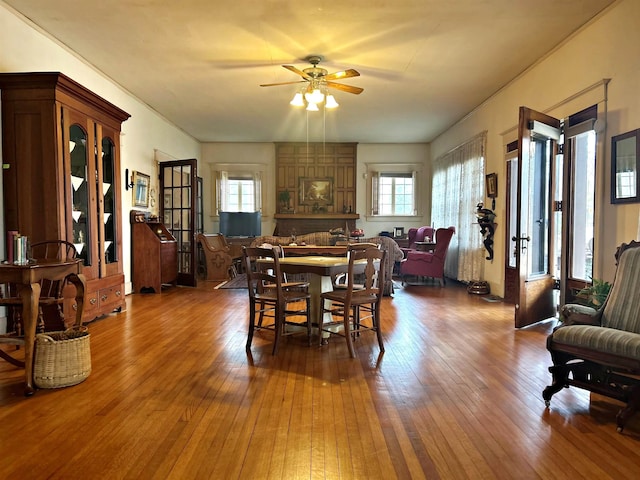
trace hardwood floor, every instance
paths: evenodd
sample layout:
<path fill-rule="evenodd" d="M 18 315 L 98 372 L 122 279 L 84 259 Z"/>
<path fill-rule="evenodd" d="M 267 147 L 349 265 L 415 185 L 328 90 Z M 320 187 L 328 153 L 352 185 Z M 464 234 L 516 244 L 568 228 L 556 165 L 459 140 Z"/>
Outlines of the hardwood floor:
<path fill-rule="evenodd" d="M 203 282 L 196 288 L 172 288 L 160 294 L 142 294 L 127 296 L 127 311 L 90 323 L 93 372 L 83 384 L 58 390 L 39 390 L 32 398 L 23 397 L 23 371 L 0 361 L 0 478 L 110 479 L 129 478 L 295 479 L 300 478 L 355 479 L 453 479 L 482 478 L 517 479 L 638 478 L 640 471 L 640 414 L 633 418 L 621 435 L 616 432 L 615 417 L 620 403 L 573 388 L 557 393 L 547 411 L 540 394 L 550 382 L 550 358 L 544 343 L 553 321 L 518 331 L 513 328 L 513 305 L 486 302 L 450 281 L 446 287 L 424 286 L 398 288 L 393 299 L 385 297 L 382 316 L 386 353 L 380 357 L 374 334 L 362 335 L 355 343 L 358 359 L 350 359 L 344 339 L 332 338 L 328 346 L 308 348 L 305 335 L 283 338 L 278 357 L 271 356 L 271 337 L 257 332 L 250 358 L 245 354 L 247 302 L 246 290 L 213 290 L 214 283 Z"/>

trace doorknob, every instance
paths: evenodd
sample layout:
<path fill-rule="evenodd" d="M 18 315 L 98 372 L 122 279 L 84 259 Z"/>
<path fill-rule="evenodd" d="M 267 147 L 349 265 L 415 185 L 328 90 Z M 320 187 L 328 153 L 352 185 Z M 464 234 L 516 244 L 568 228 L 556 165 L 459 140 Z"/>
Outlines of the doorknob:
<path fill-rule="evenodd" d="M 512 241 L 518 242 L 521 241 L 521 249 L 523 253 L 526 249 L 527 248 L 526 245 L 525 241 L 528 242 L 530 241 L 530 237 L 529 236 L 523 237 L 525 236 L 518 237 L 514 237 L 516 236 L 512 237 Z"/>

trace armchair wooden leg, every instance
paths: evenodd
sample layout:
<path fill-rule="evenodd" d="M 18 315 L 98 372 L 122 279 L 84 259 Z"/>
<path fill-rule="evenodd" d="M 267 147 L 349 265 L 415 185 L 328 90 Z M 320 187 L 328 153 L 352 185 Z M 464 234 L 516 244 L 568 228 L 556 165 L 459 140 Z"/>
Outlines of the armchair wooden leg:
<path fill-rule="evenodd" d="M 563 389 L 567 385 L 567 381 L 570 370 L 570 368 L 565 365 L 556 365 L 549 368 L 549 370 L 552 374 L 553 378 L 552 384 L 546 387 L 543 391 L 542 396 L 545 401 L 545 405 L 549 407 L 552 396 L 556 393 Z"/>
<path fill-rule="evenodd" d="M 622 432 L 626 423 L 634 414 L 640 407 L 640 388 L 635 386 L 629 396 L 629 400 L 626 407 L 620 410 L 616 416 L 617 430 L 620 434 Z"/>

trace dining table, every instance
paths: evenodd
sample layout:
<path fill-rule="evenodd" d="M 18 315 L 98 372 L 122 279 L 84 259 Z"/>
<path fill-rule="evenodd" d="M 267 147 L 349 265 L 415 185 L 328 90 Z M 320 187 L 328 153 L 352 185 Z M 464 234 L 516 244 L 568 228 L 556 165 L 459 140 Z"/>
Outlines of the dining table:
<path fill-rule="evenodd" d="M 331 314 L 327 311 L 321 319 L 321 293 L 333 290 L 333 279 L 337 274 L 348 272 L 349 260 L 347 256 L 332 256 L 310 255 L 307 256 L 292 256 L 280 258 L 279 261 L 282 272 L 290 274 L 309 274 L 310 309 L 312 317 L 315 321 L 316 325 L 331 321 Z M 354 273 L 360 273 L 364 271 L 366 260 L 356 262 L 354 266 Z"/>
<path fill-rule="evenodd" d="M 41 290 L 40 281 L 45 280 L 61 280 L 66 278 L 76 287 L 75 302 L 76 325 L 81 325 L 83 312 L 85 294 L 86 280 L 82 272 L 84 262 L 80 259 L 65 261 L 53 261 L 45 260 L 24 264 L 0 263 L 0 283 L 12 283 L 21 286 L 19 293 L 22 305 L 22 317 L 24 333 L 25 396 L 29 396 L 34 393 L 33 376 L 35 336 L 39 313 L 39 301 Z"/>
<path fill-rule="evenodd" d="M 333 245 L 328 246 L 322 245 L 305 245 L 291 244 L 289 245 L 284 245 L 281 247 L 284 251 L 284 256 L 321 256 L 330 257 L 334 256 L 345 257 L 347 253 L 348 246 L 346 245 L 333 246 Z"/>

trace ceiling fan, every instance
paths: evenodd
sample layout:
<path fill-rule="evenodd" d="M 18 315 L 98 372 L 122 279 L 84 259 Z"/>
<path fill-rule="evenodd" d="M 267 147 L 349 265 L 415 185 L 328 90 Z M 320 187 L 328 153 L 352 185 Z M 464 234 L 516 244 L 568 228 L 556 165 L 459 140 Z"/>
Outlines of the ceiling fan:
<path fill-rule="evenodd" d="M 358 94 L 362 93 L 364 89 L 362 88 L 335 82 L 335 80 L 341 80 L 347 78 L 359 76 L 359 72 L 353 69 L 349 69 L 329 74 L 326 69 L 317 66 L 324 58 L 319 55 L 311 55 L 305 58 L 312 66 L 301 70 L 291 65 L 281 65 L 285 68 L 300 76 L 305 80 L 259 85 L 262 87 L 276 86 L 308 82 L 309 84 L 306 90 L 311 91 L 318 89 L 322 89 L 325 87 L 333 88 L 347 93 Z"/>

